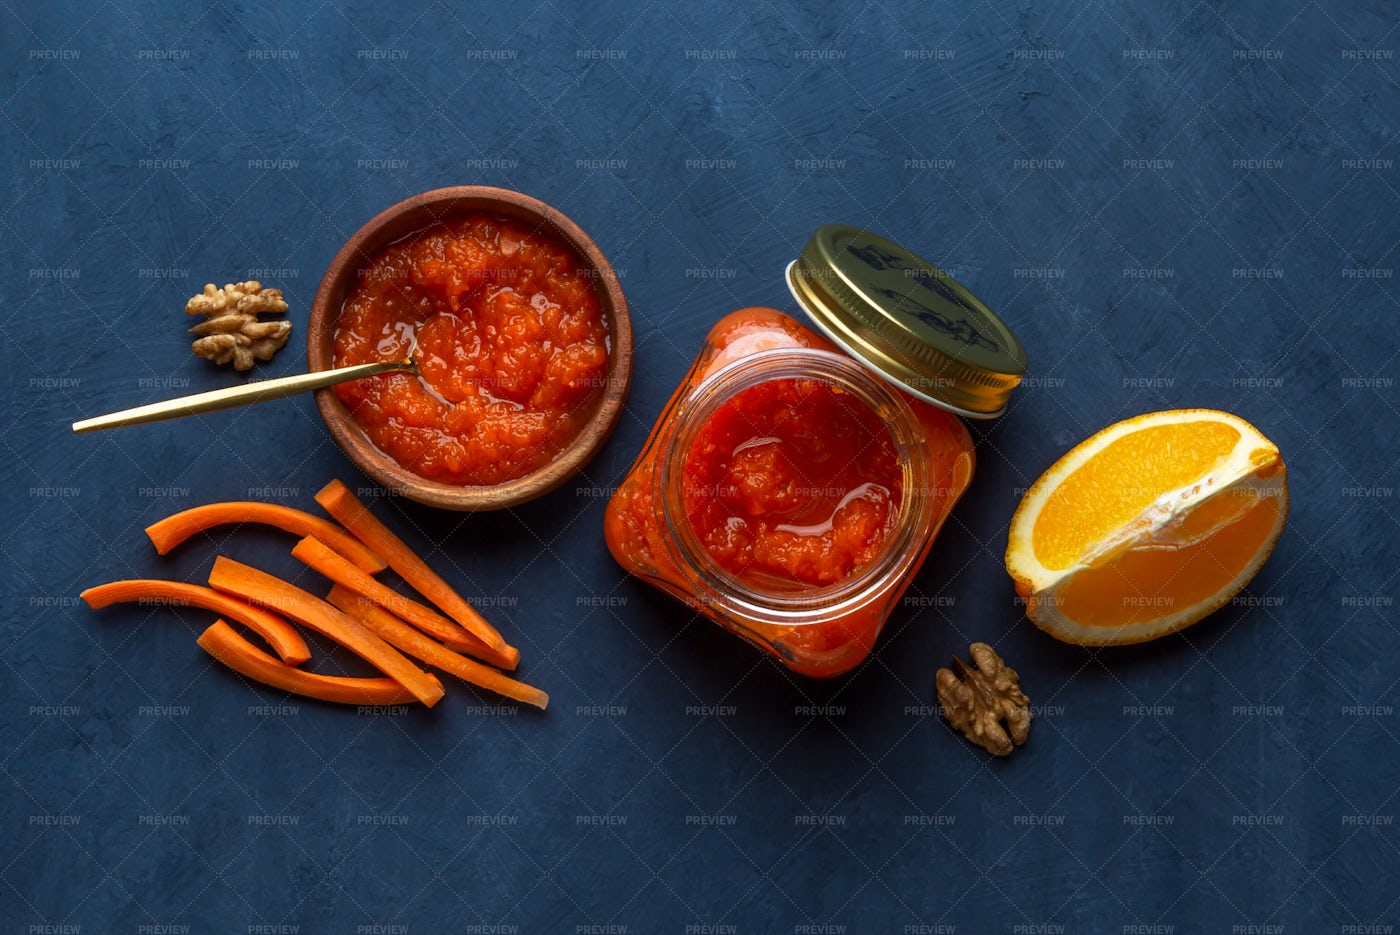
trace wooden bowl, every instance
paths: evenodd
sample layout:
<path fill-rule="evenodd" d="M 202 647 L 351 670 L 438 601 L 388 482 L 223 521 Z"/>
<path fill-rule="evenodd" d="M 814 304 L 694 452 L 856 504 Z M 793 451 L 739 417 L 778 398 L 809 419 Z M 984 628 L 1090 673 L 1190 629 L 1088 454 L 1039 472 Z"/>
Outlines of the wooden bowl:
<path fill-rule="evenodd" d="M 420 193 L 385 210 L 361 227 L 338 252 L 324 275 L 311 310 L 307 334 L 308 367 L 315 372 L 333 367 L 333 346 L 336 323 L 345 300 L 364 269 L 392 243 L 440 221 L 475 212 L 485 212 L 518 220 L 553 236 L 571 249 L 592 277 L 609 330 L 610 352 L 606 381 L 591 419 L 585 423 L 572 443 L 542 469 L 495 486 L 464 486 L 427 479 L 409 471 L 378 448 L 366 435 L 332 388 L 316 391 L 317 406 L 336 443 L 376 482 L 417 502 L 446 509 L 472 511 L 500 509 L 523 503 L 558 488 L 577 472 L 604 444 L 621 414 L 630 383 L 633 349 L 628 307 L 615 272 L 595 242 L 562 213 L 535 199 L 515 191 L 481 186 L 459 186 Z"/>

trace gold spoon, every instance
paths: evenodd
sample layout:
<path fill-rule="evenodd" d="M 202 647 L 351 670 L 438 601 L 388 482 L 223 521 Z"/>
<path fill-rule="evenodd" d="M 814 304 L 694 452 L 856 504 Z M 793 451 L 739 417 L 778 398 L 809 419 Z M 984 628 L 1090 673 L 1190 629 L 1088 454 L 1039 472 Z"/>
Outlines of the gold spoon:
<path fill-rule="evenodd" d="M 411 356 L 402 360 L 357 365 L 287 377 L 253 382 L 240 386 L 199 393 L 73 422 L 72 432 L 80 433 L 177 418 L 262 402 L 369 376 L 396 371 L 418 374 L 415 361 Z"/>

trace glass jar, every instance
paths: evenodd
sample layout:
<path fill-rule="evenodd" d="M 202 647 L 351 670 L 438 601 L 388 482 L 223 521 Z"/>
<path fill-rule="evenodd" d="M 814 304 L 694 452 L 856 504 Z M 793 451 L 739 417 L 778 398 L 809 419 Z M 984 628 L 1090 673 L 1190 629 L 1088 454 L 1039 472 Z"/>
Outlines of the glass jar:
<path fill-rule="evenodd" d="M 1004 324 L 946 275 L 891 242 L 843 224 L 821 228 L 787 274 L 794 296 L 825 336 L 772 308 L 747 308 L 725 316 L 715 326 L 605 511 L 605 536 L 611 553 L 628 572 L 656 586 L 806 676 L 835 676 L 867 658 L 885 621 L 920 567 L 947 515 L 973 478 L 974 454 L 971 436 L 953 411 L 975 417 L 997 416 L 1024 369 L 1024 353 Z M 968 341 L 985 353 L 988 340 L 999 345 L 998 371 L 987 367 L 987 354 L 968 354 Z"/>

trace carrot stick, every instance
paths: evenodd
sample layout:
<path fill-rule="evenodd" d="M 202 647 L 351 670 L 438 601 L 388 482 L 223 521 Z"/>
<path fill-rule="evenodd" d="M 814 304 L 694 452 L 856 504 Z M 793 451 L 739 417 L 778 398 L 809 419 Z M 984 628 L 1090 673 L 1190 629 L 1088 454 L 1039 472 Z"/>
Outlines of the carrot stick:
<path fill-rule="evenodd" d="M 314 536 L 351 561 L 358 568 L 371 574 L 381 571 L 388 566 L 371 549 L 340 527 L 320 517 L 280 504 L 251 501 L 229 501 L 206 504 L 171 515 L 147 527 L 145 531 L 162 556 L 191 536 L 219 525 L 239 523 L 257 523 L 271 526 L 302 536 Z"/>
<path fill-rule="evenodd" d="M 202 586 L 173 581 L 145 579 L 129 579 L 88 588 L 80 595 L 92 609 L 101 609 L 116 603 L 151 602 L 203 608 L 228 617 L 250 628 L 265 640 L 286 664 L 293 666 L 306 662 L 310 657 L 309 648 L 299 633 L 282 618 L 268 611 Z"/>
<path fill-rule="evenodd" d="M 209 576 L 209 584 L 218 590 L 237 595 L 258 604 L 276 608 L 290 617 L 342 644 L 400 683 L 425 705 L 432 706 L 443 696 L 441 684 L 361 624 L 300 588 L 270 574 L 219 555 Z"/>
<path fill-rule="evenodd" d="M 321 675 L 289 666 L 259 650 L 220 619 L 206 629 L 197 641 L 198 645 L 223 664 L 249 678 L 275 688 L 289 692 L 331 702 L 365 705 L 387 705 L 413 701 L 413 695 L 398 682 L 389 678 L 355 678 Z"/>
<path fill-rule="evenodd" d="M 337 583 L 328 594 L 327 600 L 374 631 L 381 637 L 407 654 L 470 683 L 512 699 L 546 709 L 549 696 L 543 691 L 518 681 L 443 647 L 393 615 L 376 602 L 367 599 Z"/>
<path fill-rule="evenodd" d="M 506 651 L 497 651 L 489 647 L 459 625 L 421 604 L 404 597 L 374 578 L 356 568 L 347 560 L 313 537 L 308 537 L 299 541 L 292 551 L 292 555 L 335 583 L 377 604 L 452 648 L 507 669 L 514 669 L 518 663 L 519 653 L 514 647 L 506 647 Z"/>
<path fill-rule="evenodd" d="M 411 586 L 447 615 L 494 649 L 504 651 L 508 645 L 500 634 L 398 537 L 373 515 L 345 484 L 338 480 L 333 480 L 314 496 L 320 505 L 363 543 L 381 557 Z"/>

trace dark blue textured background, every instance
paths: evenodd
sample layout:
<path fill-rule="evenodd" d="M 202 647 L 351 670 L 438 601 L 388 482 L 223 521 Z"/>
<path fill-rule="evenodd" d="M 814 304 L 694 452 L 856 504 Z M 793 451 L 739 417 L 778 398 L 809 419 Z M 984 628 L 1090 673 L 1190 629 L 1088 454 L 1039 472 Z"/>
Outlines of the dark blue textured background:
<path fill-rule="evenodd" d="M 1154 932 L 1387 932 L 1400 914 L 1400 721 L 1396 721 L 1397 361 L 1397 19 L 1385 2 L 785 4 L 568 5 L 384 5 L 14 5 L 0 8 L 3 263 L 0 304 L 9 399 L 2 435 L 7 495 L 0 630 L 0 923 L 6 932 Z M 620 271 L 639 343 L 632 400 L 612 443 L 575 484 L 538 503 L 500 515 L 446 515 L 386 497 L 374 505 L 523 649 L 522 675 L 553 693 L 549 712 L 516 711 L 455 683 L 439 708 L 375 717 L 264 691 L 217 667 L 193 644 L 208 614 L 134 607 L 91 613 L 74 598 L 84 586 L 131 575 L 201 579 L 218 550 L 318 584 L 287 557 L 285 535 L 226 531 L 159 559 L 140 530 L 159 516 L 204 501 L 260 494 L 303 506 L 331 475 L 365 486 L 326 434 L 309 399 L 97 436 L 70 436 L 72 419 L 240 379 L 189 355 L 183 301 L 204 284 L 256 276 L 286 291 L 298 332 L 262 376 L 301 371 L 305 316 L 323 269 L 348 235 L 375 212 L 419 190 L 473 182 L 516 188 L 553 203 L 589 231 Z M 779 274 L 816 226 L 837 220 L 874 228 L 948 268 L 1002 313 L 1030 349 L 1032 374 L 1001 421 L 977 425 L 979 473 L 868 665 L 831 683 L 804 682 L 622 574 L 601 546 L 602 493 L 620 478 L 714 319 L 743 304 L 790 306 Z M 1024 488 L 1072 443 L 1129 414 L 1188 405 L 1227 408 L 1258 424 L 1285 452 L 1295 505 L 1276 553 L 1241 599 L 1185 634 L 1118 652 L 1062 646 L 1024 621 L 1001 563 L 1007 522 Z M 1029 744 L 995 762 L 932 715 L 934 670 L 976 638 L 994 643 L 1020 672 L 1039 713 Z M 319 665 L 359 672 L 352 659 L 322 651 Z"/>

